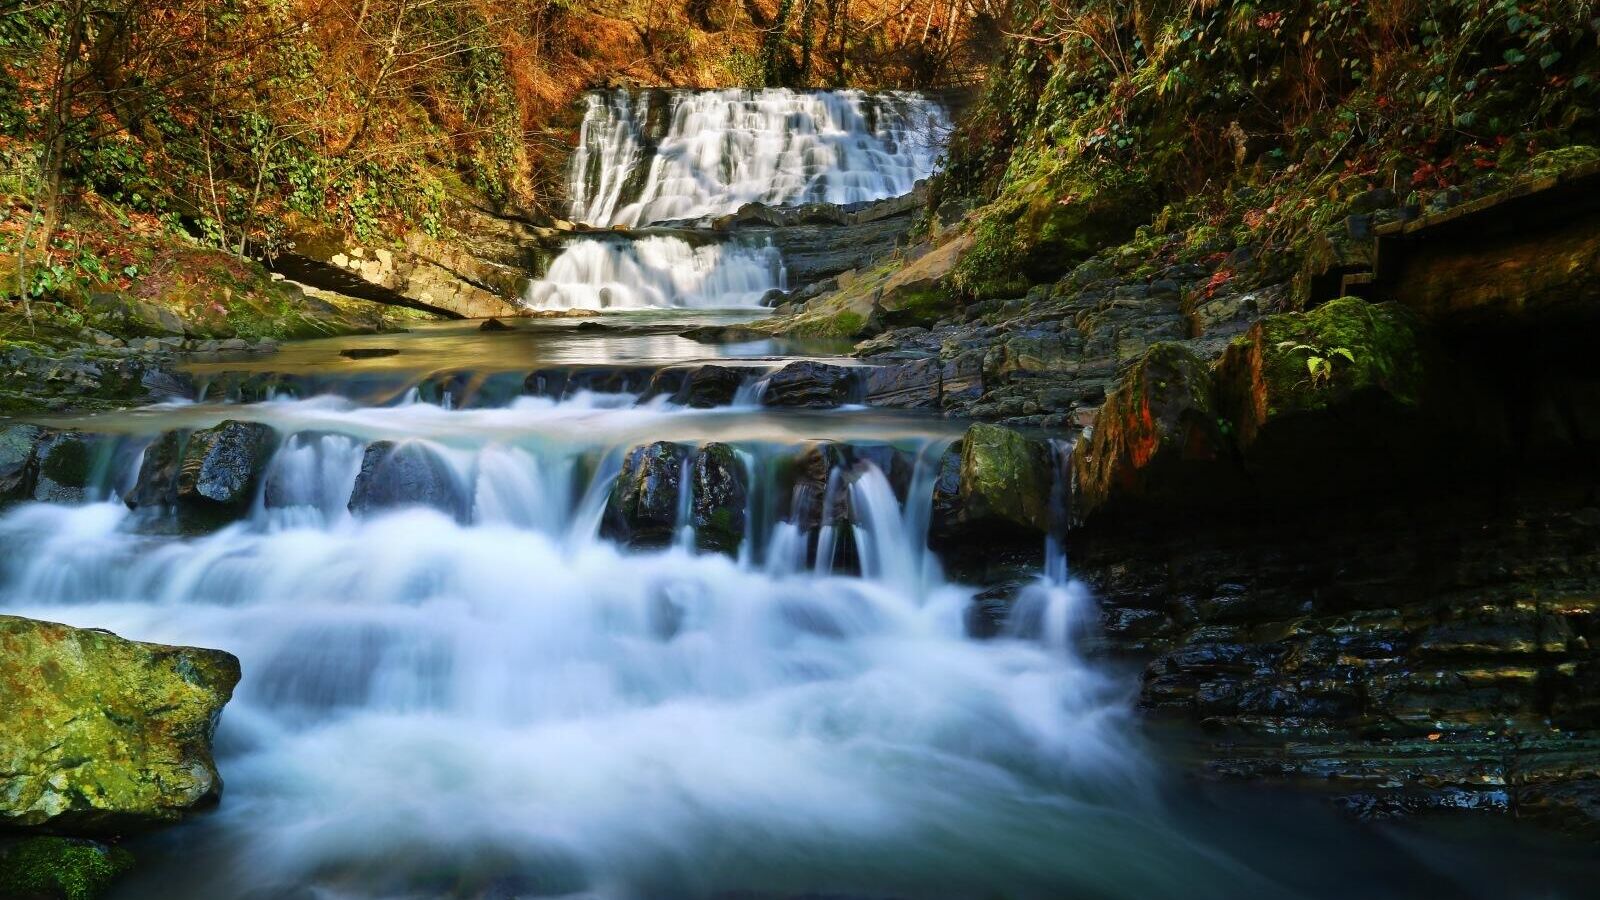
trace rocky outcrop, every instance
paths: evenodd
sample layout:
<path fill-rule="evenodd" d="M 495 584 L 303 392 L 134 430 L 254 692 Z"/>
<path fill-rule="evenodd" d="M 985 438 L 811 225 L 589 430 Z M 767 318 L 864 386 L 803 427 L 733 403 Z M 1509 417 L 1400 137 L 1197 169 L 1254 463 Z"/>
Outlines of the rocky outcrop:
<path fill-rule="evenodd" d="M 467 515 L 465 500 L 458 491 L 455 477 L 447 463 L 425 444 L 418 442 L 377 441 L 367 445 L 348 505 L 349 511 L 362 516 L 409 506 L 431 507 L 460 519 Z"/>
<path fill-rule="evenodd" d="M 1218 498 L 1237 484 L 1220 462 L 1231 454 L 1208 364 L 1183 345 L 1157 344 L 1136 363 L 1107 398 L 1092 427 L 1074 448 L 1072 512 L 1079 517 L 1101 513 L 1109 501 L 1156 503 L 1193 502 L 1202 497 Z"/>
<path fill-rule="evenodd" d="M 485 216 L 474 216 L 460 242 L 445 243 L 414 232 L 398 244 L 387 247 L 369 247 L 346 244 L 342 236 L 307 226 L 294 233 L 292 250 L 268 261 L 269 268 L 302 283 L 375 302 L 406 306 L 458 318 L 514 317 L 522 311 L 517 301 L 527 280 L 526 263 L 519 249 L 504 244 L 538 240 L 526 227 Z"/>
<path fill-rule="evenodd" d="M 1324 507 L 1313 515 L 1218 527 L 1216 518 L 1190 529 L 1090 531 L 1072 539 L 1073 574 L 1090 582 L 1101 601 L 1106 638 L 1114 648 L 1146 657 L 1139 702 L 1153 717 L 1188 730 L 1202 772 L 1213 778 L 1292 785 L 1324 793 L 1358 815 L 1382 818 L 1438 810 L 1498 811 L 1600 834 L 1600 684 L 1594 647 L 1600 624 L 1600 512 L 1584 504 L 1582 488 L 1507 499 L 1485 491 L 1425 502 L 1410 496 L 1346 511 Z"/>
<path fill-rule="evenodd" d="M 220 713 L 241 676 L 237 659 L 224 652 L 132 642 L 108 633 L 0 615 L 0 707 L 5 708 L 8 727 L 0 731 L 0 823 L 9 828 L 45 829 L 76 834 L 116 833 L 172 823 L 218 798 L 222 785 L 211 755 L 211 739 Z"/>

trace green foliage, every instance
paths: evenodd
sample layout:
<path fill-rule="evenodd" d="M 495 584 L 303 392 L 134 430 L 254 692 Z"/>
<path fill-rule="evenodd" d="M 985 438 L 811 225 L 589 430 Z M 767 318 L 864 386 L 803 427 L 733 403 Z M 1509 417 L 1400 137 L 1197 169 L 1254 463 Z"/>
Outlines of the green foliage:
<path fill-rule="evenodd" d="M 1285 341 L 1276 346 L 1281 350 L 1287 350 L 1291 353 L 1306 353 L 1305 359 L 1309 377 L 1309 383 L 1313 388 L 1326 386 L 1331 383 L 1336 365 L 1341 359 L 1352 365 L 1356 364 L 1356 358 L 1352 351 L 1344 347 L 1319 348 L 1308 344 Z"/>
<path fill-rule="evenodd" d="M 57 837 L 34 837 L 15 844 L 0 859 L 0 896 L 60 898 L 58 900 L 94 900 L 102 895 L 117 878 L 132 868 L 133 856 L 122 848 Z"/>

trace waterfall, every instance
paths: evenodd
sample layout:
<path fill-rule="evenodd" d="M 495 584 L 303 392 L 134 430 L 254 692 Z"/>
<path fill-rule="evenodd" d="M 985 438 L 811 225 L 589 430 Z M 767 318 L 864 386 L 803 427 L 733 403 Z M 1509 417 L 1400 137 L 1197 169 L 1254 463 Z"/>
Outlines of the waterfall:
<path fill-rule="evenodd" d="M 544 277 L 527 285 L 523 304 L 535 309 L 608 309 L 757 307 L 769 291 L 786 289 L 781 257 L 775 247 L 713 242 L 696 247 L 676 236 L 649 236 L 636 239 L 579 237 L 572 240 L 550 266 Z"/>
<path fill-rule="evenodd" d="M 591 94 L 570 172 L 571 217 L 594 226 L 638 225 L 727 214 L 750 202 L 784 205 L 812 202 L 851 204 L 907 194 L 932 171 L 950 125 L 949 115 L 939 102 L 910 92 L 871 94 L 853 90 L 803 91 L 770 89 L 755 91 L 740 90 Z M 666 118 L 666 132 L 658 138 L 648 133 L 652 119 Z M 656 116 L 651 104 L 665 104 L 664 116 Z"/>

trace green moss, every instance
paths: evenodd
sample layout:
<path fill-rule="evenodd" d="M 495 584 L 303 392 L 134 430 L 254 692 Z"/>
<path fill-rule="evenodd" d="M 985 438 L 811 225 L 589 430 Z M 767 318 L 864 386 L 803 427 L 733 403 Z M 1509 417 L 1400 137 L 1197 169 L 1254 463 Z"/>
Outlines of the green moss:
<path fill-rule="evenodd" d="M 1288 412 L 1323 408 L 1336 398 L 1367 387 L 1379 387 L 1401 403 L 1415 404 L 1420 396 L 1422 374 L 1414 327 L 1408 317 L 1395 305 L 1376 306 L 1358 298 L 1346 297 L 1330 302 L 1307 313 L 1294 313 L 1268 317 L 1261 322 L 1265 375 L 1274 398 L 1272 405 Z M 1310 347 L 1332 360 L 1331 375 L 1322 383 L 1311 377 L 1306 358 L 1314 353 L 1299 347 Z M 1353 359 L 1331 353 L 1340 348 L 1348 350 Z"/>
<path fill-rule="evenodd" d="M 16 843 L 0 857 L 0 896 L 59 898 L 63 900 L 92 900 L 101 896 L 117 878 L 129 871 L 133 865 L 133 855 L 120 847 L 111 847 L 91 842 L 58 837 L 36 837 Z"/>
<path fill-rule="evenodd" d="M 1600 162 L 1600 148 L 1584 145 L 1576 145 L 1543 152 L 1529 161 L 1526 173 L 1534 177 L 1558 174 L 1577 167 Z"/>
<path fill-rule="evenodd" d="M 41 473 L 55 483 L 66 487 L 81 488 L 87 486 L 92 465 L 92 455 L 86 441 L 77 436 L 65 435 L 58 439 L 42 461 Z"/>
<path fill-rule="evenodd" d="M 1043 531 L 1049 527 L 1049 501 L 1051 482 L 1042 446 L 1011 428 L 980 423 L 969 428 L 962 441 L 962 464 L 961 491 L 967 515 L 977 519 L 992 517 L 1024 528 Z"/>

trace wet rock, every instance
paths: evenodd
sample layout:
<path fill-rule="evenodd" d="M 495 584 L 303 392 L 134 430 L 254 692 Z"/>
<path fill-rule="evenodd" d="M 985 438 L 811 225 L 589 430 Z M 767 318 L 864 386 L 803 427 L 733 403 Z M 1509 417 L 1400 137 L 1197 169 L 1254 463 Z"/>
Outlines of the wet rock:
<path fill-rule="evenodd" d="M 769 377 L 767 387 L 762 396 L 763 405 L 773 407 L 828 409 L 850 403 L 857 393 L 860 373 L 854 368 L 810 361 L 793 362 Z"/>
<path fill-rule="evenodd" d="M 133 855 L 125 849 L 82 839 L 46 836 L 26 838 L 7 845 L 0 845 L 0 897 L 55 900 L 95 900 L 104 895 L 117 879 L 133 867 Z"/>
<path fill-rule="evenodd" d="M 378 441 L 367 446 L 348 506 L 353 514 L 365 515 L 408 506 L 428 506 L 462 519 L 465 515 L 464 502 L 457 492 L 455 478 L 447 463 L 421 442 Z"/>
<path fill-rule="evenodd" d="M 515 330 L 514 328 L 498 318 L 489 318 L 479 325 L 478 330 L 484 332 L 507 332 Z"/>
<path fill-rule="evenodd" d="M 48 432 L 35 446 L 37 472 L 33 493 L 34 499 L 44 502 L 71 503 L 80 502 L 87 498 L 93 475 L 95 450 L 91 439 L 78 431 Z"/>
<path fill-rule="evenodd" d="M 1128 371 L 1107 398 L 1090 434 L 1078 442 L 1073 453 L 1074 492 L 1071 511 L 1076 518 L 1086 518 L 1112 502 L 1167 502 L 1187 492 L 1212 495 L 1225 474 L 1205 471 L 1231 452 L 1221 426 L 1208 364 L 1185 346 L 1159 343 Z"/>
<path fill-rule="evenodd" d="M 347 348 L 340 351 L 340 355 L 348 359 L 357 360 L 380 358 L 398 355 L 401 350 L 394 348 Z"/>
<path fill-rule="evenodd" d="M 788 495 L 784 496 L 778 516 L 783 520 L 797 525 L 803 530 L 810 531 L 824 524 L 832 525 L 844 522 L 848 517 L 847 494 L 841 490 L 829 491 L 831 475 L 835 467 L 834 445 L 828 442 L 820 442 L 804 446 L 787 464 Z"/>
<path fill-rule="evenodd" d="M 992 535 L 1010 532 L 1041 536 L 1050 528 L 1050 504 L 1054 481 L 1049 447 L 1010 428 L 980 423 L 972 426 L 944 457 L 935 489 L 934 510 L 936 536 L 946 540 L 981 530 Z"/>
<path fill-rule="evenodd" d="M 183 464 L 184 432 L 170 431 L 162 434 L 145 449 L 135 485 L 123 500 L 131 509 L 172 507 L 176 504 L 178 478 Z"/>
<path fill-rule="evenodd" d="M 721 443 L 711 443 L 700 448 L 694 456 L 690 470 L 690 488 L 692 492 L 692 514 L 696 547 L 705 551 L 736 553 L 745 533 L 748 489 L 748 476 L 745 466 L 731 446 Z"/>
<path fill-rule="evenodd" d="M 269 426 L 259 423 L 228 420 L 212 428 L 196 432 L 189 438 L 176 484 L 177 499 L 185 505 L 237 510 L 250 502 L 279 442 L 278 433 Z"/>
<path fill-rule="evenodd" d="M 220 713 L 240 678 L 239 660 L 226 652 L 132 642 L 100 630 L 90 630 L 8 616 L 0 616 L 0 705 L 6 712 L 8 727 L 0 731 L 0 823 L 10 828 L 41 828 L 78 834 L 114 833 L 175 822 L 218 797 L 222 785 L 211 755 L 211 739 Z"/>
<path fill-rule="evenodd" d="M 727 406 L 732 403 L 738 391 L 748 378 L 752 377 L 750 370 L 730 367 L 707 365 L 691 370 L 687 374 L 671 393 L 671 401 L 676 404 L 701 409 Z"/>
<path fill-rule="evenodd" d="M 865 399 L 868 405 L 880 407 L 910 409 L 936 409 L 940 406 L 942 390 L 942 366 L 937 359 L 929 358 L 899 363 L 872 366 L 865 369 L 864 384 Z"/>
<path fill-rule="evenodd" d="M 610 497 L 602 524 L 602 536 L 638 547 L 663 546 L 671 542 L 678 518 L 681 484 L 690 449 L 678 444 L 658 442 L 635 448 L 628 453 Z"/>
<path fill-rule="evenodd" d="M 44 433 L 39 427 L 31 425 L 8 425 L 0 428 L 0 502 L 18 499 L 29 494 L 35 461 L 35 447 Z"/>

